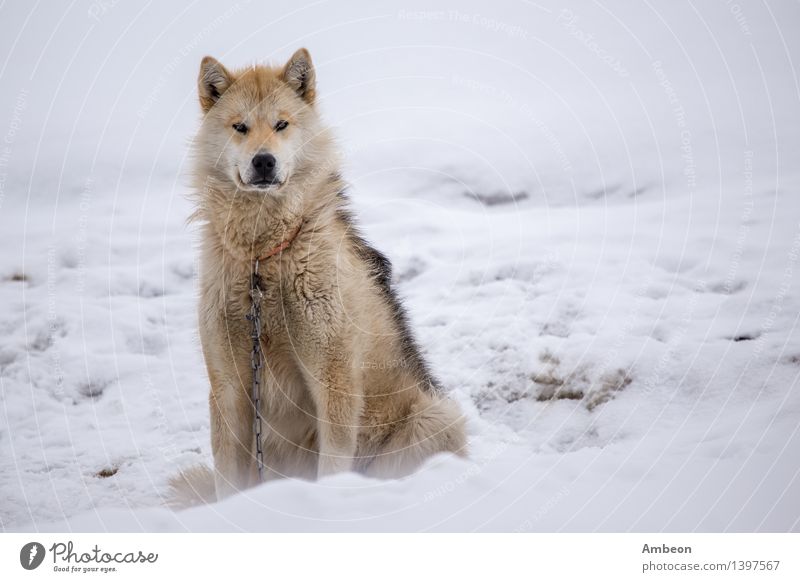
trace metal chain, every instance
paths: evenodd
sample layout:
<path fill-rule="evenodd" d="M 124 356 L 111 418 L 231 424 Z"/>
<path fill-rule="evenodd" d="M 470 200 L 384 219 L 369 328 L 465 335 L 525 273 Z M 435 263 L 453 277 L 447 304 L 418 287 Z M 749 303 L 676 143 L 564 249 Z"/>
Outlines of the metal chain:
<path fill-rule="evenodd" d="M 251 277 L 249 294 L 250 298 L 250 309 L 246 317 L 252 324 L 251 330 L 252 348 L 251 357 L 252 379 L 252 402 L 254 410 L 253 432 L 255 436 L 257 469 L 259 482 L 263 482 L 263 469 L 264 465 L 261 434 L 262 430 L 262 419 L 260 411 L 260 372 L 263 362 L 260 339 L 261 333 L 261 301 L 263 297 L 263 292 L 260 286 L 259 265 L 258 257 L 254 262 L 253 270 Z"/>

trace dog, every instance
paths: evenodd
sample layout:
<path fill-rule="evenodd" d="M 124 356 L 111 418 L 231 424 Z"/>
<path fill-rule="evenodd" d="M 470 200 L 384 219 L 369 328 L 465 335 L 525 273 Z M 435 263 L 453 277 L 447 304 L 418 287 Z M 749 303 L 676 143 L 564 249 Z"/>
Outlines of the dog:
<path fill-rule="evenodd" d="M 308 50 L 300 48 L 283 67 L 258 66 L 232 71 L 210 56 L 202 59 L 197 87 L 204 119 L 193 143 L 194 165 L 193 186 L 198 204 L 192 219 L 201 222 L 199 326 L 202 349 L 211 386 L 209 401 L 214 468 L 211 488 L 209 468 L 186 471 L 174 488 L 190 490 L 202 500 L 220 499 L 258 483 L 254 421 L 251 321 L 246 317 L 251 307 L 251 284 L 255 275 L 262 327 L 257 334 L 263 364 L 257 379 L 262 431 L 264 480 L 287 477 L 313 480 L 340 472 L 353 471 L 380 478 L 398 478 L 412 473 L 426 458 L 443 451 L 466 457 L 465 423 L 457 404 L 446 396 L 425 361 L 409 327 L 407 316 L 392 286 L 391 262 L 361 237 L 349 207 L 333 137 L 317 111 L 315 70 Z"/>

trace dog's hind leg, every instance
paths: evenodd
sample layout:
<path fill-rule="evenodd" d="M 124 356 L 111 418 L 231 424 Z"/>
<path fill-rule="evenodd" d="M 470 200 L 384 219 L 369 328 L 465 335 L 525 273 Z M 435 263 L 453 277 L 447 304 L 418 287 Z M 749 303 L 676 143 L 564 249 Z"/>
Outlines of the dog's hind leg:
<path fill-rule="evenodd" d="M 464 421 L 457 406 L 451 401 L 426 394 L 422 394 L 410 407 L 407 417 L 397 423 L 381 448 L 364 471 L 366 475 L 381 478 L 397 478 L 405 476 L 413 472 L 428 458 L 438 453 L 449 452 L 463 457 L 467 455 Z"/>

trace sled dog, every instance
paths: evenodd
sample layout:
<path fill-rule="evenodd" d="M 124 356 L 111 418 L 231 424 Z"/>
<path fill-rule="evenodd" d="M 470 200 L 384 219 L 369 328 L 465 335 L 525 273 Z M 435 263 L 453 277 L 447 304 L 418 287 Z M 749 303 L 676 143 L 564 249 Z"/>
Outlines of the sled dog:
<path fill-rule="evenodd" d="M 264 479 L 287 477 L 315 479 L 347 470 L 384 478 L 395 478 L 410 474 L 429 456 L 443 451 L 465 456 L 465 424 L 457 405 L 445 395 L 421 354 L 393 285 L 390 261 L 361 237 L 350 212 L 334 140 L 318 114 L 315 72 L 308 50 L 300 49 L 282 67 L 256 66 L 232 71 L 210 56 L 202 60 L 197 84 L 203 119 L 193 145 L 193 186 L 198 206 L 192 218 L 201 224 L 199 330 L 210 386 L 209 408 L 214 469 L 185 471 L 174 486 L 193 489 L 195 498 L 220 499 L 258 482 L 254 421 L 252 334 L 257 336 L 263 365 L 257 372 Z M 258 301 L 261 327 L 257 335 L 251 328 L 251 301 Z"/>

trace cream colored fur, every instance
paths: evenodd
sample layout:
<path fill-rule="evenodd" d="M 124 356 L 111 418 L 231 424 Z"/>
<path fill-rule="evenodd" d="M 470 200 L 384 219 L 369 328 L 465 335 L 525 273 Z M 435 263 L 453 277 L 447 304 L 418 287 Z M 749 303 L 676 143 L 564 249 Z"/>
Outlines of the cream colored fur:
<path fill-rule="evenodd" d="M 211 435 L 216 498 L 221 498 L 256 483 L 251 385 L 249 302 L 248 287 L 253 260 L 281 244 L 302 223 L 299 233 L 285 251 L 262 262 L 259 271 L 265 289 L 261 343 L 266 364 L 261 380 L 261 409 L 264 420 L 263 449 L 268 478 L 293 477 L 311 479 L 350 470 L 387 478 L 406 476 L 431 455 L 446 451 L 465 456 L 464 422 L 455 403 L 441 393 L 422 359 L 388 282 L 388 263 L 359 237 L 346 210 L 345 185 L 338 175 L 339 161 L 331 136 L 316 114 L 314 69 L 307 51 L 301 49 L 281 69 L 261 66 L 231 72 L 209 57 L 203 60 L 198 83 L 204 118 L 194 143 L 197 210 L 194 218 L 202 223 L 199 328 L 210 384 Z M 247 188 L 243 167 L 255 152 L 273 153 L 282 185 L 265 190 Z M 208 500 L 208 473 L 197 470 L 184 474 L 173 483 L 182 496 Z M 247 135 L 232 129 L 234 123 L 247 123 Z M 278 120 L 288 120 L 286 129 L 275 131 Z"/>

